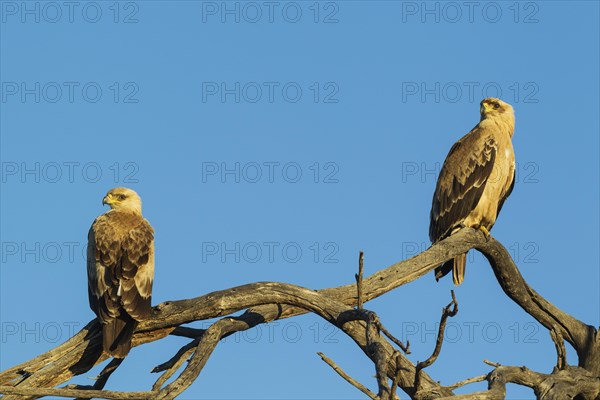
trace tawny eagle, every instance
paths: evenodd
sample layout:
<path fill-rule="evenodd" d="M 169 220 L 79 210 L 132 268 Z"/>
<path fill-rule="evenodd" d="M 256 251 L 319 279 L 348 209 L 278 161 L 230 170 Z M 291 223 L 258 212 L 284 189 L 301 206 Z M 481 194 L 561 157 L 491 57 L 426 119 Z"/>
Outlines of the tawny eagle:
<path fill-rule="evenodd" d="M 127 188 L 114 188 L 107 193 L 102 202 L 110 206 L 110 210 L 96 219 L 89 230 L 87 254 L 88 289 L 90 307 L 96 314 L 102 325 L 102 341 L 104 351 L 113 357 L 124 358 L 130 351 L 133 332 L 140 321 L 148 317 L 151 311 L 151 298 L 154 270 L 154 230 L 146 219 L 142 216 L 141 199 L 135 191 Z"/>
<path fill-rule="evenodd" d="M 514 126 L 514 111 L 510 105 L 496 98 L 486 98 L 480 102 L 480 122 L 468 133 L 452 146 L 445 160 L 439 176 L 433 198 L 430 218 L 429 237 L 434 244 L 464 227 L 470 227 L 480 229 L 488 236 L 505 201 L 513 190 L 515 179 L 515 159 L 512 141 Z M 466 253 L 460 255 L 438 267 L 435 272 L 437 280 L 452 270 L 453 281 L 458 286 L 464 279 L 466 259 Z"/>

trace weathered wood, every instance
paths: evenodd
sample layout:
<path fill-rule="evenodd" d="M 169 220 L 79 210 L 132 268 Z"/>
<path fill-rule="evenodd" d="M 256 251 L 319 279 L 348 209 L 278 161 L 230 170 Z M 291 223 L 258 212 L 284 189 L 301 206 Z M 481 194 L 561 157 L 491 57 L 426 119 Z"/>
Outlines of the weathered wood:
<path fill-rule="evenodd" d="M 580 321 L 559 309 L 540 295 L 526 283 L 508 251 L 496 240 L 490 236 L 488 241 L 481 242 L 473 247 L 481 251 L 488 260 L 502 289 L 513 301 L 550 331 L 554 330 L 572 345 L 578 354 L 579 366 L 591 372 L 596 376 L 600 376 L 600 339 L 597 329 Z"/>
<path fill-rule="evenodd" d="M 441 317 L 435 346 L 431 356 L 424 361 L 418 363 L 416 367 L 416 373 L 414 386 L 418 393 L 421 388 L 420 381 L 423 373 L 423 369 L 433 364 L 437 359 L 441 351 L 443 342 L 446 324 L 448 317 L 454 317 L 458 312 L 458 303 L 456 299 L 454 291 L 451 291 L 452 301 L 443 309 Z"/>
<path fill-rule="evenodd" d="M 600 394 L 600 380 L 588 371 L 577 367 L 570 367 L 551 374 L 544 374 L 532 371 L 525 367 L 507 366 L 498 366 L 487 376 L 488 390 L 474 393 L 448 397 L 447 400 L 504 400 L 506 393 L 506 383 L 513 383 L 532 388 L 538 400 L 576 399 L 581 400 L 596 400 Z"/>
<path fill-rule="evenodd" d="M 329 358 L 321 352 L 316 353 L 320 356 L 323 361 L 327 364 L 340 376 L 363 393 L 373 400 L 379 400 L 379 397 L 372 392 L 367 388 L 359 382 L 346 373 L 345 371 Z"/>
<path fill-rule="evenodd" d="M 106 358 L 101 349 L 99 325 L 95 319 L 68 341 L 33 359 L 0 373 L 0 393 L 7 394 L 3 399 L 21 398 L 33 398 L 47 395 L 77 397 L 99 397 L 119 399 L 146 398 L 173 398 L 184 391 L 198 376 L 221 339 L 236 332 L 250 329 L 261 324 L 310 312 L 315 313 L 340 328 L 351 337 L 376 366 L 380 394 L 392 399 L 394 394 L 387 382 L 388 378 L 412 398 L 429 399 L 452 396 L 450 388 L 442 386 L 422 371 L 420 392 L 414 390 L 416 367 L 379 333 L 378 329 L 375 337 L 362 318 L 355 318 L 354 312 L 369 312 L 351 308 L 357 304 L 357 283 L 315 291 L 284 283 L 258 282 L 211 293 L 191 299 L 164 302 L 154 308 L 152 317 L 140 324 L 134 337 L 133 346 L 161 339 L 171 334 L 193 338 L 193 342 L 165 365 L 163 370 L 170 374 L 169 369 L 191 355 L 190 361 L 182 373 L 171 384 L 161 387 L 167 379 L 159 379 L 153 391 L 129 393 L 53 388 L 74 376 L 85 372 Z M 600 377 L 600 341 L 595 328 L 587 325 L 555 307 L 527 285 L 505 248 L 490 236 L 487 240 L 481 232 L 467 228 L 438 243 L 415 257 L 395 264 L 361 280 L 359 285 L 362 302 L 367 302 L 426 274 L 445 261 L 474 248 L 482 252 L 489 260 L 500 286 L 511 299 L 548 329 L 553 331 L 556 338 L 563 338 L 576 349 L 580 367 L 566 367 L 549 375 L 545 375 L 526 370 L 519 371 L 498 367 L 487 376 L 490 386 L 488 391 L 454 397 L 490 399 L 505 398 L 505 384 L 510 382 L 532 387 L 539 398 L 558 399 L 560 394 L 574 393 L 561 388 L 569 382 L 581 386 L 581 399 L 591 399 Z M 245 309 L 245 314 L 235 318 L 222 318 L 205 331 L 180 326 L 187 323 L 226 316 Z M 553 389 L 543 390 L 544 382 L 553 382 Z M 527 380 L 534 375 L 536 380 Z M 557 339 L 557 350 L 561 339 Z"/>

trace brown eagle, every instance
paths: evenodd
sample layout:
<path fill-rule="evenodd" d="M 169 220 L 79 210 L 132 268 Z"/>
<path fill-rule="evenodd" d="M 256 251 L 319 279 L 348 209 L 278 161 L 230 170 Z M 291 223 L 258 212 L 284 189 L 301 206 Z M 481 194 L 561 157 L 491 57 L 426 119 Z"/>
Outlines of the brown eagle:
<path fill-rule="evenodd" d="M 481 121 L 468 133 L 452 146 L 445 160 L 439 176 L 433 198 L 430 219 L 429 235 L 431 242 L 435 243 L 451 235 L 463 227 L 470 227 L 482 230 L 487 236 L 494 224 L 505 200 L 513 190 L 515 178 L 515 159 L 512 141 L 515 120 L 513 108 L 508 104 L 496 98 L 485 98 L 480 104 Z M 438 280 L 452 270 L 454 284 L 459 285 L 464 280 L 466 257 L 466 252 L 436 268 L 435 276 Z"/>
<path fill-rule="evenodd" d="M 87 261 L 89 303 L 102 325 L 102 339 L 104 351 L 115 358 L 123 358 L 130 352 L 132 336 L 139 322 L 148 317 L 151 311 L 151 298 L 154 270 L 154 231 L 147 220 L 143 218 L 141 210 L 141 199 L 135 191 L 127 188 L 114 188 L 109 191 L 103 200 L 103 204 L 108 204 L 111 209 L 93 222 L 88 234 Z"/>

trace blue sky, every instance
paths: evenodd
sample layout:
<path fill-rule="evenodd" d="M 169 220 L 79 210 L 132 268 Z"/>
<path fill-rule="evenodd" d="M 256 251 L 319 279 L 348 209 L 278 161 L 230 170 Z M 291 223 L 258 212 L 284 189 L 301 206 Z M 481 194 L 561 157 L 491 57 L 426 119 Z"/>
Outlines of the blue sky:
<path fill-rule="evenodd" d="M 95 316 L 88 307 L 84 250 L 91 221 L 106 210 L 100 204 L 106 190 L 116 186 L 133 187 L 144 200 L 144 214 L 156 229 L 156 270 L 153 303 L 186 298 L 254 281 L 283 281 L 317 289 L 352 282 L 359 250 L 364 250 L 366 275 L 428 248 L 428 217 L 437 173 L 450 146 L 478 122 L 478 103 L 484 96 L 498 96 L 515 106 L 516 118 L 514 144 L 518 165 L 516 186 L 492 232 L 510 251 L 530 285 L 563 310 L 592 325 L 599 325 L 599 8 L 597 2 L 403 2 L 399 1 L 277 2 L 127 1 L 119 2 L 1 2 L 1 175 L 0 369 L 11 367 L 63 342 Z M 349 339 L 316 317 L 303 315 L 228 338 L 214 353 L 198 380 L 181 398 L 250 399 L 357 399 L 361 396 L 319 359 L 315 352 L 323 351 L 354 377 L 375 390 L 373 366 Z M 482 359 L 550 372 L 556 356 L 548 332 L 503 294 L 482 255 L 471 252 L 464 284 L 456 290 L 461 312 L 450 322 L 440 359 L 427 371 L 445 385 L 490 371 Z M 427 358 L 433 349 L 441 309 L 450 301 L 451 278 L 436 283 L 432 274 L 367 304 L 399 338 L 411 340 L 414 362 Z M 147 371 L 171 357 L 186 341 L 170 338 L 135 349 L 106 387 L 115 390 L 147 390 L 157 377 Z M 533 398 L 531 391 L 511 386 L 508 398 Z M 73 382 L 89 384 L 98 367 Z M 484 384 L 468 386 L 465 391 L 483 390 Z M 570 363 L 577 361 L 568 346 Z"/>

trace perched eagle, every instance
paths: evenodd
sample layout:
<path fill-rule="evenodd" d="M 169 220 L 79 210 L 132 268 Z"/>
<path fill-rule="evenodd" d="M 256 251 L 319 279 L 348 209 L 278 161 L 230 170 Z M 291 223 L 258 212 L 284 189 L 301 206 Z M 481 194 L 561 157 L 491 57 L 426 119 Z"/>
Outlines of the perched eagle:
<path fill-rule="evenodd" d="M 88 234 L 87 261 L 89 303 L 102 325 L 103 350 L 114 358 L 124 358 L 130 351 L 133 332 L 140 321 L 148 317 L 151 311 L 151 298 L 154 270 L 154 231 L 148 221 L 143 218 L 141 210 L 141 199 L 135 191 L 125 188 L 114 188 L 109 191 L 103 200 L 103 204 L 108 204 L 111 209 L 94 220 Z"/>
<path fill-rule="evenodd" d="M 482 230 L 488 236 L 505 201 L 512 191 L 515 179 L 515 158 L 512 143 L 514 127 L 514 114 L 512 106 L 496 98 L 486 98 L 480 104 L 481 121 L 468 133 L 452 146 L 442 167 L 433 197 L 430 219 L 429 235 L 431 242 L 435 243 L 451 235 L 463 227 L 470 227 Z M 437 280 L 452 270 L 454 284 L 459 285 L 464 280 L 466 257 L 466 252 L 436 268 L 435 275 Z"/>

